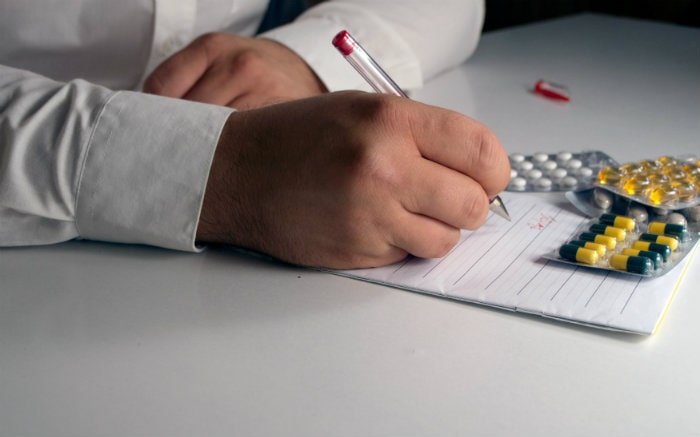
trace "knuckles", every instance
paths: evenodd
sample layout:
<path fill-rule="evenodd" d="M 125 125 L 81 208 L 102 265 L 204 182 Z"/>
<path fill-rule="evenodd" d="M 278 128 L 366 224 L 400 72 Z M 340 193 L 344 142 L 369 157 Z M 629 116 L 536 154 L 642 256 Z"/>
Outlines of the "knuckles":
<path fill-rule="evenodd" d="M 346 112 L 352 115 L 357 121 L 369 123 L 384 128 L 388 126 L 392 127 L 401 120 L 405 110 L 406 105 L 411 103 L 407 100 L 396 97 L 379 94 L 351 91 L 334 93 L 339 96 L 344 96 L 348 106 Z"/>
<path fill-rule="evenodd" d="M 207 33 L 202 35 L 195 40 L 192 44 L 199 46 L 209 54 L 212 55 L 219 52 L 223 47 L 229 45 L 233 37 L 234 36 L 224 33 L 213 32 L 211 33 Z"/>
<path fill-rule="evenodd" d="M 234 55 L 232 59 L 229 61 L 228 68 L 230 74 L 232 75 L 258 77 L 264 74 L 268 69 L 263 58 L 255 51 L 246 49 Z"/>

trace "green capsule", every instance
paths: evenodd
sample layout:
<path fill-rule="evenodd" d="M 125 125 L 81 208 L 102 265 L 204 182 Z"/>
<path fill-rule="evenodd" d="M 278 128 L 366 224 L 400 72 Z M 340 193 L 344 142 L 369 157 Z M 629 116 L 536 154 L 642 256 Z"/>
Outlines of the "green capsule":
<path fill-rule="evenodd" d="M 652 269 L 652 262 L 649 258 L 638 256 L 631 256 L 620 254 L 616 254 L 611 256 L 609 263 L 612 268 L 629 272 L 643 274 L 649 274 Z"/>
<path fill-rule="evenodd" d="M 660 235 L 653 234 L 649 233 L 643 233 L 639 236 L 639 240 L 644 241 L 648 241 L 656 243 L 665 245 L 670 247 L 671 251 L 675 251 L 678 247 L 679 243 L 678 239 L 672 236 Z"/>
<path fill-rule="evenodd" d="M 608 250 L 614 250 L 618 241 L 614 237 L 598 234 L 591 232 L 584 232 L 579 235 L 579 239 L 585 241 L 589 241 L 604 245 Z"/>
<path fill-rule="evenodd" d="M 618 228 L 624 229 L 628 231 L 633 231 L 635 228 L 636 222 L 634 218 L 630 217 L 607 213 L 600 216 L 599 221 L 604 224 Z"/>
<path fill-rule="evenodd" d="M 572 261 L 584 263 L 589 265 L 593 265 L 597 263 L 599 258 L 598 252 L 594 250 L 588 249 L 574 245 L 570 244 L 566 244 L 560 247 L 559 253 L 562 258 Z"/>
<path fill-rule="evenodd" d="M 626 231 L 623 229 L 603 224 L 592 224 L 589 229 L 590 231 L 595 233 L 609 236 L 614 238 L 618 241 L 624 241 L 626 237 Z"/>
<path fill-rule="evenodd" d="M 650 251 L 659 253 L 663 259 L 664 262 L 668 261 L 668 259 L 671 255 L 671 250 L 669 246 L 646 241 L 638 241 L 634 242 L 632 248 L 646 251 Z"/>
<path fill-rule="evenodd" d="M 661 254 L 652 251 L 648 251 L 630 248 L 627 248 L 622 251 L 622 255 L 635 256 L 639 256 L 643 257 L 648 258 L 652 261 L 654 269 L 658 269 L 662 265 L 663 261 Z"/>
<path fill-rule="evenodd" d="M 593 242 L 578 240 L 571 240 L 568 244 L 574 245 L 580 247 L 582 247 L 596 251 L 601 258 L 608 252 L 605 246 L 601 244 Z"/>
<path fill-rule="evenodd" d="M 687 228 L 681 224 L 677 224 L 656 222 L 652 222 L 648 224 L 647 232 L 654 234 L 661 235 L 665 235 L 665 234 L 677 237 L 681 240 L 684 240 L 687 236 Z"/>

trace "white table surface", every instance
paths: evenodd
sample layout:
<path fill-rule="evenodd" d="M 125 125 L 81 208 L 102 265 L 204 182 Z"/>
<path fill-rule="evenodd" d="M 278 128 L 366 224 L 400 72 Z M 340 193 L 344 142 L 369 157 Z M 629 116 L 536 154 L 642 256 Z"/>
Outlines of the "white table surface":
<path fill-rule="evenodd" d="M 223 248 L 198 255 L 141 247 L 82 242 L 38 248 L 0 250 L 0 436 L 411 436 L 552 435 L 700 436 L 700 256 L 695 259 L 659 333 L 651 338 L 611 333 L 393 289 L 247 257 Z M 510 151 L 531 152 L 601 148 L 620 160 L 700 151 L 700 30 L 589 14 L 486 34 L 476 54 L 467 64 L 432 81 L 415 98 L 463 111 L 491 125 Z M 566 106 L 531 95 L 527 89 L 540 77 L 570 86 L 574 101 Z"/>

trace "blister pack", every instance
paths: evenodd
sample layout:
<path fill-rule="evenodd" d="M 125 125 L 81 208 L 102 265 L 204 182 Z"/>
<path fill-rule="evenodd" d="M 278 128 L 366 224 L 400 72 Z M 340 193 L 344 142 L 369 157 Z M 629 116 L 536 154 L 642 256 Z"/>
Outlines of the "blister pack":
<path fill-rule="evenodd" d="M 598 173 L 595 185 L 615 195 L 658 210 L 673 211 L 680 211 L 700 205 L 700 158 L 696 156 L 684 156 L 678 157 L 662 156 L 656 159 L 651 159 L 617 165 L 604 166 Z"/>
<path fill-rule="evenodd" d="M 686 220 L 679 220 L 674 215 L 654 216 L 647 222 L 627 216 L 610 213 L 603 213 L 581 225 L 555 252 L 543 257 L 555 261 L 590 268 L 616 271 L 647 277 L 658 277 L 670 271 L 690 252 L 698 240 L 700 228 L 694 225 L 689 226 Z"/>
<path fill-rule="evenodd" d="M 600 151 L 587 151 L 576 153 L 563 151 L 555 154 L 540 152 L 529 155 L 514 153 L 509 156 L 511 167 L 511 176 L 507 191 L 522 192 L 538 191 L 542 192 L 553 191 L 566 191 L 590 187 L 596 183 L 596 177 L 603 168 L 611 166 L 617 166 L 617 162 L 608 155 Z"/>

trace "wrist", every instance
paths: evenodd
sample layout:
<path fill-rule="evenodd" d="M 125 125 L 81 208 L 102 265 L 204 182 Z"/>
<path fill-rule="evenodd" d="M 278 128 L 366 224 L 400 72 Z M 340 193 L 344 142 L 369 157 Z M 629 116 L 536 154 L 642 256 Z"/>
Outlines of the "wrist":
<path fill-rule="evenodd" d="M 240 214 L 240 208 L 236 193 L 240 191 L 240 184 L 235 179 L 235 172 L 237 157 L 237 151 L 236 147 L 240 145 L 242 140 L 239 136 L 241 129 L 236 129 L 236 121 L 240 113 L 233 112 L 228 117 L 221 132 L 210 169 L 198 225 L 196 238 L 198 242 L 216 243 L 231 242 L 232 239 L 236 239 L 236 232 L 232 225 Z"/>

